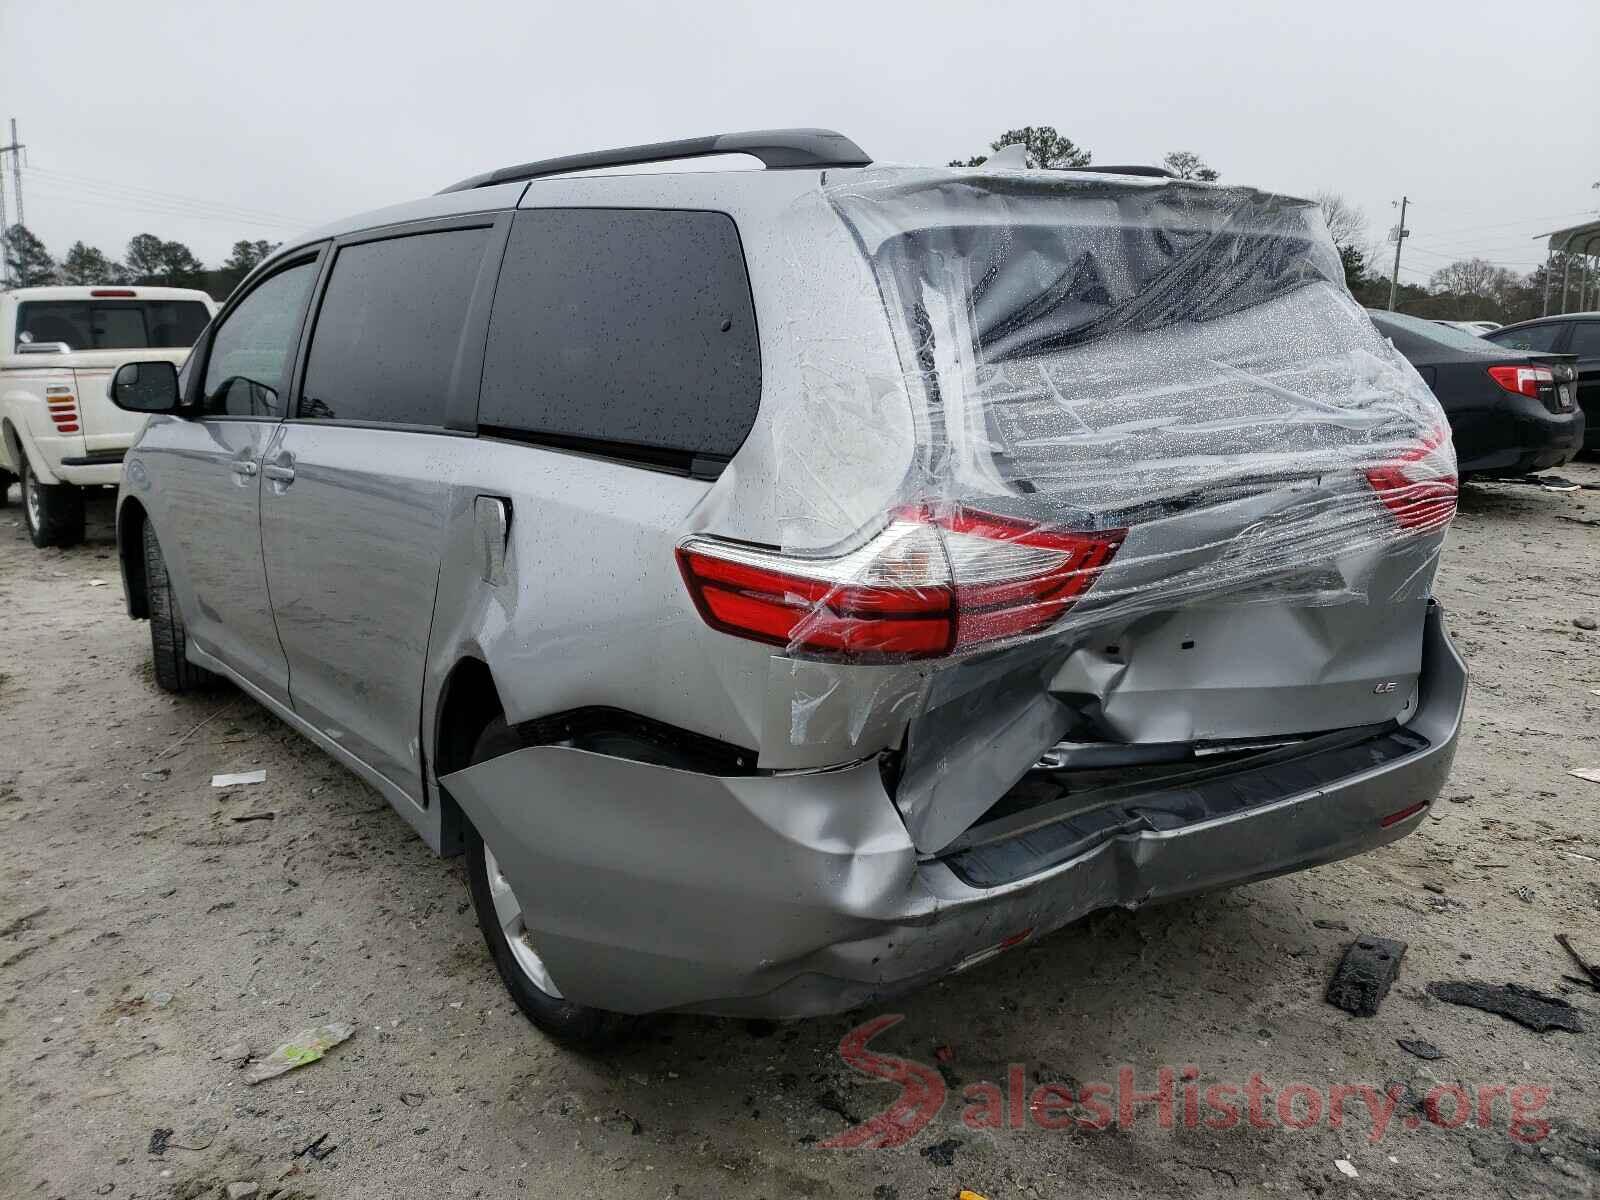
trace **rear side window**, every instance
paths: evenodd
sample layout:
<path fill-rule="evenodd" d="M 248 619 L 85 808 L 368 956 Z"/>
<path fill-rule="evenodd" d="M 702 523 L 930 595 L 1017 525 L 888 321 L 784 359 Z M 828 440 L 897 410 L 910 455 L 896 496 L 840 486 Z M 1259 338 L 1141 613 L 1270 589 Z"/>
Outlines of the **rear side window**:
<path fill-rule="evenodd" d="M 1486 335 L 1486 340 L 1506 348 L 1537 352 L 1550 351 L 1556 343 L 1564 327 L 1561 321 L 1507 330 L 1499 330 Z"/>
<path fill-rule="evenodd" d="M 339 250 L 313 332 L 298 411 L 301 418 L 430 426 L 444 426 L 451 379 L 482 257 L 491 232 L 487 227 L 413 235 L 346 246 Z"/>
<path fill-rule="evenodd" d="M 64 342 L 73 350 L 111 349 L 190 348 L 211 318 L 208 308 L 199 301 L 29 301 L 18 306 L 17 335 L 19 342 Z"/>
<path fill-rule="evenodd" d="M 723 459 L 736 452 L 755 420 L 761 389 L 758 337 L 748 275 L 736 227 L 727 214 L 698 211 L 589 209 L 518 211 L 497 285 L 480 396 L 479 425 L 541 435 L 558 444 L 632 446 Z"/>
<path fill-rule="evenodd" d="M 1600 321 L 1575 322 L 1572 338 L 1567 348 L 1568 352 L 1585 358 L 1600 356 Z"/>

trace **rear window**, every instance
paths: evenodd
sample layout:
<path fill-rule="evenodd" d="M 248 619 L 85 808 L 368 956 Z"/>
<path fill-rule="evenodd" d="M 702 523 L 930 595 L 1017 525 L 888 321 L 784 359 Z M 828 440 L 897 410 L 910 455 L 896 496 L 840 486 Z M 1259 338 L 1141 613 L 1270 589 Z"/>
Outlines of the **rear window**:
<path fill-rule="evenodd" d="M 163 300 L 126 300 L 122 301 L 27 301 L 18 306 L 17 335 L 18 342 L 64 342 L 73 350 L 116 350 L 157 348 L 190 348 L 211 318 L 208 308 L 199 301 Z"/>
<path fill-rule="evenodd" d="M 736 226 L 726 214 L 696 211 L 584 209 L 540 209 L 516 213 L 496 292 L 480 396 L 479 424 L 572 443 L 635 446 L 726 459 L 738 449 L 755 420 L 761 385 L 758 338 L 748 276 Z"/>
<path fill-rule="evenodd" d="M 1401 357 L 1383 341 L 1345 287 L 1341 260 L 1314 204 L 1248 190 L 1101 179 L 1050 172 L 867 172 L 825 188 L 829 200 L 851 230 L 876 275 L 930 455 L 943 494 L 1044 496 L 1075 520 L 1122 523 L 1171 500 L 1186 505 L 1280 477 L 1307 478 L 1363 458 L 1362 444 L 1407 442 L 1438 406 Z"/>
<path fill-rule="evenodd" d="M 1378 330 L 1391 339 L 1402 353 L 1425 353 L 1431 349 L 1444 348 L 1481 354 L 1493 354 L 1492 348 L 1485 339 L 1457 327 L 1404 314 L 1382 311 L 1369 311 Z"/>

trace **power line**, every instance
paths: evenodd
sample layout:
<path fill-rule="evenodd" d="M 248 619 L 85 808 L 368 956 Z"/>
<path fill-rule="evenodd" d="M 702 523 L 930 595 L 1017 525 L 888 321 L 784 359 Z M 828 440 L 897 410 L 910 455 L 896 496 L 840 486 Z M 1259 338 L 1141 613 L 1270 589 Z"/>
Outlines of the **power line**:
<path fill-rule="evenodd" d="M 278 221 L 305 226 L 316 222 L 300 215 L 211 200 L 90 177 L 73 173 L 29 165 L 28 174 L 41 181 L 58 181 L 64 185 L 82 188 L 102 195 L 123 196 L 164 204 Z"/>
<path fill-rule="evenodd" d="M 1527 217 L 1496 223 L 1458 227 L 1436 230 L 1436 233 L 1444 234 L 1466 232 L 1484 229 L 1494 229 L 1554 220 L 1559 220 L 1574 216 L 1592 215 L 1592 209 L 1583 209 L 1542 216 Z"/>
<path fill-rule="evenodd" d="M 193 198 L 93 181 L 76 181 L 61 174 L 30 166 L 26 173 L 36 186 L 49 186 L 59 195 L 82 194 L 122 203 L 128 207 L 163 213 L 184 214 L 190 213 L 274 224 L 287 229 L 302 229 L 316 223 L 300 216 Z"/>
<path fill-rule="evenodd" d="M 311 222 L 294 222 L 266 219 L 221 211 L 213 211 L 167 206 L 158 203 L 121 198 L 89 192 L 81 194 L 57 190 L 58 184 L 43 185 L 35 181 L 35 189 L 50 197 L 56 203 L 78 206 L 102 207 L 127 212 L 142 212 L 156 215 L 225 224 L 252 226 L 297 232 L 307 227 Z"/>
<path fill-rule="evenodd" d="M 1433 258 L 1445 262 L 1461 261 L 1465 258 L 1477 258 L 1496 266 L 1518 269 L 1530 269 L 1520 262 L 1490 259 L 1478 254 L 1445 253 L 1431 247 L 1412 245 L 1412 251 L 1425 257 Z"/>

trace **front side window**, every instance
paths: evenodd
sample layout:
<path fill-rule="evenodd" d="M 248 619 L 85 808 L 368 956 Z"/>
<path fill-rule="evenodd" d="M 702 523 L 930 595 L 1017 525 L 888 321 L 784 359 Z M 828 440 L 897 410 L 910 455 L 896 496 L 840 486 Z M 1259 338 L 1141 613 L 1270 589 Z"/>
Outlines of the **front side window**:
<path fill-rule="evenodd" d="M 725 458 L 736 451 L 754 423 L 762 389 L 759 344 L 749 278 L 736 226 L 727 214 L 702 211 L 590 209 L 535 209 L 516 213 L 496 290 L 479 403 L 480 426 L 532 434 L 573 444 L 598 443 Z"/>
<path fill-rule="evenodd" d="M 1505 348 L 1535 352 L 1546 352 L 1553 348 L 1565 326 L 1560 321 L 1506 330 L 1498 330 L 1486 335 L 1485 339 Z"/>
<path fill-rule="evenodd" d="M 476 228 L 405 236 L 341 247 L 316 319 L 297 414 L 300 418 L 427 426 L 444 426 L 452 374 L 490 228 Z"/>
<path fill-rule="evenodd" d="M 184 348 L 191 347 L 211 317 L 207 306 L 199 301 L 28 301 L 18 306 L 17 337 L 20 343 L 62 342 L 74 350 L 112 350 L 162 348 Z"/>
<path fill-rule="evenodd" d="M 283 413 L 279 400 L 296 344 L 304 307 L 315 278 L 316 261 L 308 260 L 272 275 L 248 294 L 224 319 L 214 335 L 203 384 L 203 411 L 208 415 L 243 416 L 273 418 Z"/>

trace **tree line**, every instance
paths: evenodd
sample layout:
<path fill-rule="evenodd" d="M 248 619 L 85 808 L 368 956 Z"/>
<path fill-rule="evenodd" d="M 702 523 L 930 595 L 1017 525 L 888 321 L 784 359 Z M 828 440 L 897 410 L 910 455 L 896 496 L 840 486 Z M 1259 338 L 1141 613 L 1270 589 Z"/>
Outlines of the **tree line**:
<path fill-rule="evenodd" d="M 28 287 L 55 284 L 86 285 L 153 285 L 202 289 L 222 301 L 252 269 L 278 247 L 267 240 L 240 240 L 234 243 L 228 258 L 219 267 L 209 268 L 183 243 L 165 240 L 152 233 L 140 233 L 131 238 L 121 259 L 112 259 L 98 248 L 76 240 L 58 262 L 49 252 L 43 241 L 23 225 L 16 224 L 3 231 L 3 253 L 13 287 Z"/>

